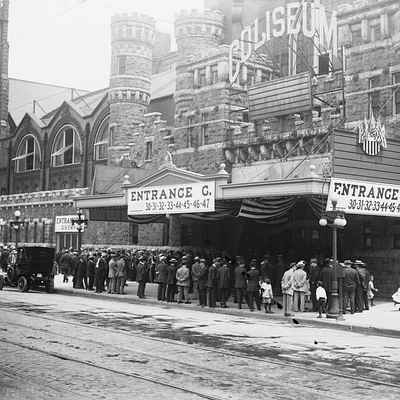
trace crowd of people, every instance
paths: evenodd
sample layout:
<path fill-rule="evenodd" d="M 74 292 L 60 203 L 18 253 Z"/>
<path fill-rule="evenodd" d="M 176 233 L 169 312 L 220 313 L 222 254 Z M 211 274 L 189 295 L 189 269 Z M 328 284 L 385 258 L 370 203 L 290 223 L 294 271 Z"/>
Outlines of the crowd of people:
<path fill-rule="evenodd" d="M 102 248 L 84 248 L 80 252 L 72 248 L 63 248 L 56 254 L 55 261 L 57 272 L 63 274 L 63 282 L 68 282 L 71 276 L 74 289 L 84 289 L 98 293 L 107 292 L 113 294 L 124 295 L 128 280 L 138 282 L 137 297 L 146 299 L 146 284 L 150 282 L 158 285 L 157 297 L 158 301 L 185 303 L 198 300 L 198 306 L 214 308 L 218 305 L 226 309 L 228 300 L 231 296 L 240 310 L 245 303 L 251 311 L 264 309 L 265 313 L 273 313 L 271 306 L 275 305 L 289 315 L 294 312 L 315 311 L 320 317 L 325 312 L 333 292 L 333 259 L 312 257 L 308 262 L 303 260 L 286 264 L 283 255 L 277 255 L 277 261 L 273 263 L 268 253 L 260 260 L 253 258 L 246 260 L 241 256 L 232 257 L 224 253 L 219 257 L 212 253 L 198 254 L 188 251 L 156 251 Z M 343 284 L 338 287 L 343 291 L 343 312 L 362 312 L 374 306 L 374 297 L 378 290 L 374 285 L 374 278 L 361 260 L 346 260 L 338 265 Z M 13 248 L 2 247 L 1 262 L 4 271 L 9 261 Z M 283 299 L 282 304 L 275 300 L 281 295 Z"/>

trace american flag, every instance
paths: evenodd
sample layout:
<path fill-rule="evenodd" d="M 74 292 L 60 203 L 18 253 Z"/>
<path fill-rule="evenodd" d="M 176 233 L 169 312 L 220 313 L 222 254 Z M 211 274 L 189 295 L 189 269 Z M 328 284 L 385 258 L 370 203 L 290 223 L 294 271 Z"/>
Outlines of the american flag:
<path fill-rule="evenodd" d="M 377 121 L 373 116 L 369 121 L 365 118 L 363 122 L 359 125 L 359 143 L 362 143 L 362 147 L 365 153 L 369 155 L 376 155 L 381 149 L 381 147 L 387 148 L 385 127 L 380 120 L 379 116 Z"/>

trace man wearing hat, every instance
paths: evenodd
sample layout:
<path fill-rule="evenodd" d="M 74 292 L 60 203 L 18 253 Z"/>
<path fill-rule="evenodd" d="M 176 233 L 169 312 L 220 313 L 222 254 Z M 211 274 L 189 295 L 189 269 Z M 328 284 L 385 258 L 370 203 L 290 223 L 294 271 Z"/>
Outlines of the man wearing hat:
<path fill-rule="evenodd" d="M 200 259 L 199 255 L 194 257 L 194 262 L 191 269 L 191 276 L 193 292 L 193 298 L 195 301 L 198 297 L 198 277 L 200 270 Z"/>
<path fill-rule="evenodd" d="M 138 260 L 139 260 L 139 262 L 136 269 L 137 273 L 136 274 L 136 279 L 138 283 L 137 296 L 141 299 L 146 299 L 145 293 L 145 289 L 148 278 L 148 269 L 145 263 L 145 260 L 143 256 L 140 256 Z"/>
<path fill-rule="evenodd" d="M 284 262 L 282 253 L 277 256 L 278 262 L 274 265 L 273 270 L 273 276 L 271 281 L 273 286 L 273 292 L 275 296 L 279 296 L 282 294 L 281 283 L 283 276 L 285 272 L 288 268 L 288 265 Z"/>
<path fill-rule="evenodd" d="M 312 303 L 312 310 L 317 313 L 318 309 L 318 308 L 316 296 L 317 282 L 322 279 L 321 278 L 321 269 L 316 258 L 312 257 L 310 260 L 309 282 L 310 284 L 310 295 Z"/>
<path fill-rule="evenodd" d="M 293 295 L 293 308 L 294 312 L 299 311 L 299 303 L 300 305 L 300 311 L 303 312 L 305 311 L 305 296 L 307 289 L 306 282 L 307 278 L 307 274 L 304 270 L 305 266 L 305 261 L 298 261 L 296 271 L 294 271 L 292 279 Z"/>
<path fill-rule="evenodd" d="M 296 263 L 292 262 L 289 267 L 289 268 L 284 274 L 282 278 L 281 284 L 281 288 L 283 296 L 283 307 L 285 316 L 292 316 L 291 312 L 293 305 L 293 290 L 292 281 L 294 272 L 296 269 Z"/>
<path fill-rule="evenodd" d="M 116 263 L 117 261 L 117 257 L 116 253 L 112 251 L 110 254 L 111 259 L 110 260 L 108 264 L 108 276 L 109 280 L 108 291 L 109 294 L 114 294 L 116 293 L 117 273 L 117 267 Z"/>
<path fill-rule="evenodd" d="M 357 284 L 355 298 L 355 304 L 356 312 L 363 312 L 365 304 L 364 303 L 364 284 L 367 288 L 369 282 L 365 282 L 366 278 L 366 274 L 364 266 L 364 263 L 360 260 L 355 260 L 353 265 L 358 275 L 359 279 L 359 283 Z M 368 275 L 368 280 L 369 278 L 369 273 Z"/>
<path fill-rule="evenodd" d="M 327 303 L 328 307 L 329 307 L 331 295 L 332 294 L 333 274 L 333 259 L 329 258 L 325 258 L 324 263 L 324 265 L 321 272 L 321 280 L 327 296 Z"/>
<path fill-rule="evenodd" d="M 63 275 L 63 283 L 68 283 L 68 274 L 71 268 L 72 262 L 72 258 L 67 248 L 64 252 L 60 259 L 59 263 L 61 272 Z"/>
<path fill-rule="evenodd" d="M 219 263 L 218 259 L 215 258 L 212 265 L 208 268 L 208 275 L 206 284 L 208 303 L 210 308 L 215 308 L 217 299 L 218 289 L 217 274 L 217 270 Z"/>
<path fill-rule="evenodd" d="M 208 270 L 207 263 L 206 259 L 202 258 L 204 259 L 200 259 L 200 267 L 198 275 L 198 283 L 199 301 L 198 305 L 203 307 L 207 306 L 206 286 L 208 275 Z"/>
<path fill-rule="evenodd" d="M 158 284 L 158 288 L 157 297 L 158 301 L 167 301 L 166 294 L 167 270 L 167 267 L 165 255 L 161 255 L 159 258 L 159 262 L 156 266 L 155 270 L 156 280 Z"/>
<path fill-rule="evenodd" d="M 104 273 L 106 266 L 106 259 L 107 253 L 103 251 L 101 254 L 101 256 L 97 261 L 95 267 L 95 286 L 96 290 L 95 293 L 100 293 L 103 291 L 104 287 Z"/>
<path fill-rule="evenodd" d="M 167 279 L 166 277 L 167 293 L 167 302 L 175 302 L 176 282 L 176 270 L 177 272 L 176 263 L 177 262 L 175 258 L 170 258 L 169 262 L 166 269 Z"/>
<path fill-rule="evenodd" d="M 357 286 L 360 284 L 360 280 L 356 270 L 350 267 L 352 266 L 352 260 L 345 260 L 343 270 L 344 275 L 343 286 L 344 298 L 343 303 L 344 301 L 343 308 L 343 314 L 346 314 L 347 306 L 350 298 L 350 309 L 352 315 L 355 311 L 355 294 Z"/>

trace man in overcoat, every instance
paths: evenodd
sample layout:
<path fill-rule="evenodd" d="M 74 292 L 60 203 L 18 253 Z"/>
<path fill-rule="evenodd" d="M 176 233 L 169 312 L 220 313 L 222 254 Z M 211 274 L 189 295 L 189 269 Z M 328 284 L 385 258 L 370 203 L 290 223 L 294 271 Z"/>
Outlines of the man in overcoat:
<path fill-rule="evenodd" d="M 281 284 L 281 288 L 283 296 L 283 303 L 284 315 L 287 316 L 292 316 L 291 312 L 293 304 L 291 303 L 293 303 L 292 298 L 293 300 L 293 292 L 292 281 L 294 272 L 296 269 L 296 263 L 291 263 L 289 268 L 284 274 L 282 278 Z"/>
<path fill-rule="evenodd" d="M 217 297 L 218 291 L 217 272 L 218 264 L 218 259 L 214 259 L 213 263 L 208 269 L 208 275 L 206 285 L 207 291 L 208 303 L 210 308 L 215 308 L 216 306 Z"/>
<path fill-rule="evenodd" d="M 139 262 L 137 266 L 137 270 L 136 279 L 138 283 L 137 296 L 142 299 L 146 299 L 145 293 L 145 289 L 148 278 L 148 272 L 144 257 L 139 257 Z"/>
<path fill-rule="evenodd" d="M 207 263 L 206 259 L 202 258 L 204 259 L 200 259 L 200 267 L 198 275 L 198 282 L 199 300 L 199 304 L 197 305 L 203 306 L 201 307 L 207 306 L 206 285 L 208 277 L 208 270 Z"/>
<path fill-rule="evenodd" d="M 98 260 L 97 260 L 95 268 L 95 283 L 96 293 L 101 293 L 104 289 L 104 273 L 106 266 L 106 257 L 107 253 L 102 251 L 101 256 Z"/>
<path fill-rule="evenodd" d="M 343 286 L 344 298 L 343 303 L 343 314 L 346 314 L 348 302 L 350 301 L 350 309 L 352 315 L 355 311 L 355 294 L 357 285 L 360 285 L 360 280 L 356 270 L 352 268 L 352 260 L 345 260 L 343 270 L 344 275 Z"/>
<path fill-rule="evenodd" d="M 247 292 L 246 268 L 244 263 L 239 263 L 239 264 L 235 269 L 234 274 L 235 272 L 234 278 L 235 276 L 235 289 L 237 294 L 238 304 L 238 308 L 241 309 L 242 307 L 243 298 L 244 298 L 250 309 Z"/>
<path fill-rule="evenodd" d="M 190 304 L 189 298 L 190 278 L 190 271 L 188 267 L 187 266 L 187 259 L 183 259 L 182 262 L 181 267 L 177 270 L 176 274 L 176 278 L 178 289 L 178 304 L 183 303 L 183 296 L 185 299 L 185 304 Z"/>
<path fill-rule="evenodd" d="M 315 312 L 319 311 L 318 310 L 316 295 L 317 283 L 321 278 L 321 269 L 319 265 L 318 266 L 318 262 L 317 258 L 311 258 L 310 261 L 309 279 L 310 287 L 310 291 L 313 310 Z"/>
<path fill-rule="evenodd" d="M 228 294 L 230 279 L 230 270 L 225 261 L 222 266 L 218 267 L 217 274 L 218 288 L 220 292 L 221 298 L 220 303 L 222 308 L 227 308 L 229 307 L 225 304 L 229 296 Z"/>
<path fill-rule="evenodd" d="M 166 269 L 167 279 L 166 277 L 167 293 L 167 302 L 175 302 L 176 282 L 176 259 L 174 258 L 170 258 L 169 262 Z"/>
<path fill-rule="evenodd" d="M 260 287 L 259 286 L 259 281 L 260 273 L 256 268 L 256 264 L 252 263 L 254 264 L 251 264 L 251 269 L 247 273 L 247 292 L 250 309 L 250 311 L 254 312 L 254 300 L 255 300 L 258 310 L 261 310 L 261 304 L 259 292 Z"/>
<path fill-rule="evenodd" d="M 156 276 L 156 280 L 158 283 L 158 290 L 157 295 L 158 301 L 167 301 L 166 294 L 167 270 L 167 265 L 165 262 L 166 258 L 163 255 L 159 257 L 159 262 L 156 266 L 155 271 Z"/>

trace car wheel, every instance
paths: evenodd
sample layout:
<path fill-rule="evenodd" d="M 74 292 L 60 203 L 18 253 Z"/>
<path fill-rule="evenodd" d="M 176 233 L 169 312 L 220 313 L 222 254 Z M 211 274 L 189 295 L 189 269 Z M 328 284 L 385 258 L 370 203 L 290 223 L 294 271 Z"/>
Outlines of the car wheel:
<path fill-rule="evenodd" d="M 45 286 L 47 294 L 48 293 L 52 293 L 54 289 L 54 283 L 53 279 L 49 279 L 46 283 Z"/>
<path fill-rule="evenodd" d="M 26 277 L 24 276 L 20 276 L 20 278 L 18 280 L 18 290 L 21 292 L 27 292 L 28 290 L 28 281 Z"/>
<path fill-rule="evenodd" d="M 4 285 L 4 278 L 1 274 L 0 276 L 0 290 L 2 290 Z"/>

